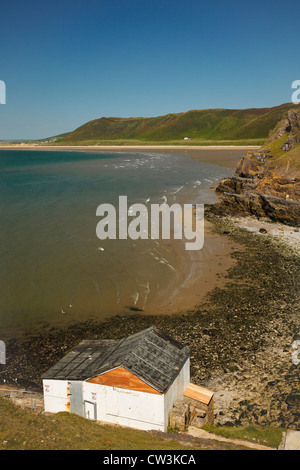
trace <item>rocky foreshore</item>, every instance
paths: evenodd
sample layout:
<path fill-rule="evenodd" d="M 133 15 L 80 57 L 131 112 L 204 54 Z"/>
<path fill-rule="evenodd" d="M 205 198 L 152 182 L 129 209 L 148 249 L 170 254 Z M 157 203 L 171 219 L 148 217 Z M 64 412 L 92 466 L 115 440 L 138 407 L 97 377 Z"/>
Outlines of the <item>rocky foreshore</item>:
<path fill-rule="evenodd" d="M 229 215 L 246 216 L 250 215 L 260 218 L 267 217 L 274 221 L 294 226 L 300 226 L 300 201 L 289 199 L 285 199 L 271 195 L 249 190 L 241 192 L 234 190 L 231 192 L 223 191 L 221 201 L 211 206 L 210 211 L 216 215 Z M 245 187 L 250 184 L 234 177 L 222 181 L 216 191 L 222 192 L 221 188 L 237 187 L 238 186 Z"/>
<path fill-rule="evenodd" d="M 297 112 L 291 110 L 287 113 L 287 117 L 279 122 L 270 137 L 258 152 L 248 151 L 238 164 L 234 176 L 222 180 L 215 189 L 220 196 L 220 201 L 210 206 L 209 211 L 216 215 L 229 215 L 267 217 L 274 221 L 300 227 L 300 116 Z"/>
<path fill-rule="evenodd" d="M 228 271 L 225 287 L 215 289 L 208 295 L 205 302 L 191 311 L 176 315 L 162 316 L 146 316 L 141 313 L 125 314 L 103 322 L 88 321 L 61 328 L 49 327 L 18 340 L 10 340 L 7 344 L 7 365 L 0 368 L 0 382 L 13 383 L 35 390 L 41 390 L 41 374 L 64 355 L 76 344 L 84 339 L 107 338 L 121 338 L 154 324 L 191 348 L 191 381 L 215 391 L 215 423 L 235 425 L 253 423 L 299 429 L 299 366 L 292 362 L 293 342 L 299 339 L 299 314 L 300 306 L 299 277 L 300 259 L 289 248 L 266 233 L 255 234 L 240 228 L 228 218 L 209 216 L 217 232 L 238 242 L 244 248 L 231 252 L 236 264 Z"/>

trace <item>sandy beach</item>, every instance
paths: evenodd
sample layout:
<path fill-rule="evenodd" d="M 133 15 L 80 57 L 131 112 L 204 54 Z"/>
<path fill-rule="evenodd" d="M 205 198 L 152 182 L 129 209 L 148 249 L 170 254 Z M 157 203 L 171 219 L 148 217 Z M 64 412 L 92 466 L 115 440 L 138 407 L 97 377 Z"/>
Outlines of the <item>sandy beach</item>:
<path fill-rule="evenodd" d="M 232 256 L 232 252 L 241 249 L 241 245 L 215 232 L 212 223 L 205 219 L 204 232 L 204 245 L 197 258 L 188 256 L 188 252 L 185 252 L 182 261 L 190 271 L 184 282 L 175 291 L 171 291 L 155 299 L 147 308 L 144 314 L 157 314 L 162 315 L 179 313 L 199 308 L 204 301 L 207 294 L 215 288 L 223 288 L 227 282 L 226 274 L 231 267 L 236 263 Z M 173 241 L 174 245 L 177 242 Z"/>
<path fill-rule="evenodd" d="M 210 292 L 197 309 L 180 315 L 146 315 L 141 312 L 123 314 L 103 321 L 85 321 L 54 328 L 46 325 L 38 331 L 24 331 L 24 336 L 7 342 L 7 352 L 10 363 L 3 371 L 2 379 L 11 384 L 17 376 L 19 386 L 26 386 L 33 390 L 40 390 L 40 374 L 60 359 L 65 352 L 84 339 L 115 339 L 125 337 L 150 326 L 155 325 L 191 348 L 191 381 L 215 392 L 215 424 L 243 425 L 254 424 L 287 427 L 294 429 L 299 428 L 297 378 L 298 370 L 291 360 L 293 352 L 292 343 L 298 338 L 299 312 L 299 290 L 296 281 L 299 271 L 299 259 L 276 242 L 269 232 L 259 235 L 250 230 L 240 229 L 232 220 L 215 218 L 210 222 L 221 238 L 229 240 L 242 248 L 231 252 L 234 264 L 222 281 L 224 285 Z M 202 284 L 194 287 L 201 292 Z"/>
<path fill-rule="evenodd" d="M 138 309 L 148 315 L 156 314 L 160 315 L 176 313 L 194 309 L 201 304 L 206 294 L 216 287 L 224 287 L 224 275 L 234 262 L 231 256 L 231 251 L 236 248 L 232 241 L 213 232 L 211 224 L 205 220 L 205 229 L 204 246 L 199 253 L 192 253 L 183 249 L 178 241 L 171 240 L 173 256 L 171 264 L 178 267 L 178 271 L 167 284 L 167 289 L 160 288 L 158 292 L 156 288 L 147 295 L 147 306 L 143 302 L 143 295 L 140 291 L 139 301 L 133 304 Z M 143 150 L 151 151 L 156 150 L 163 151 L 172 156 L 179 153 L 198 161 L 212 163 L 226 167 L 233 171 L 244 152 L 245 147 L 223 147 L 151 146 L 135 147 L 117 146 L 113 147 L 95 146 L 44 146 L 19 144 L 10 146 L 0 145 L 0 149 L 19 150 L 42 150 L 63 152 L 78 150 L 84 153 L 89 152 L 117 151 L 125 152 L 129 150 L 133 153 Z M 204 191 L 206 199 L 212 202 L 216 197 L 213 190 L 208 188 Z M 74 305 L 66 318 L 70 314 L 72 318 L 76 315 Z M 124 302 L 123 308 L 125 312 L 132 305 Z M 82 309 L 78 309 L 79 319 L 82 315 Z M 110 311 L 111 305 L 108 305 L 106 309 Z M 116 313 L 118 313 L 120 307 L 116 307 Z M 97 308 L 97 319 L 100 314 Z M 60 309 L 66 311 L 65 306 Z M 188 203 L 188 201 L 182 201 L 182 203 Z M 125 308 L 126 304 L 130 306 Z M 72 301 L 68 302 L 73 305 Z"/>
<path fill-rule="evenodd" d="M 106 146 L 97 145 L 75 146 L 54 146 L 34 144 L 24 144 L 24 143 L 8 145 L 4 143 L 0 143 L 0 149 L 26 149 L 49 150 L 94 150 L 120 150 L 124 149 L 137 150 L 144 149 L 179 150 L 252 150 L 259 149 L 261 146 L 240 146 L 230 145 L 226 146 L 222 145 L 218 146 L 219 145 L 211 146 L 206 145 L 201 146 L 197 145 L 194 146 L 190 145 L 143 145 L 145 146 L 137 145 L 128 146 L 124 145 Z"/>
<path fill-rule="evenodd" d="M 71 151 L 100 152 L 107 151 L 125 151 L 136 152 L 148 150 L 149 151 L 158 151 L 174 153 L 183 153 L 196 160 L 215 164 L 228 167 L 233 171 L 235 170 L 237 163 L 242 157 L 245 152 L 251 150 L 258 150 L 261 146 L 226 146 L 222 145 L 218 146 L 180 145 L 150 145 L 140 146 L 142 145 L 130 146 L 123 145 L 107 146 L 55 146 L 32 144 L 24 144 L 24 143 L 8 145 L 4 143 L 0 143 L 0 150 L 20 150 Z M 222 152 L 227 151 L 226 159 L 224 161 L 224 155 Z"/>
<path fill-rule="evenodd" d="M 68 295 L 74 299 L 66 302 L 64 291 L 56 282 L 56 276 L 51 275 L 52 271 L 41 272 L 40 279 L 47 279 L 48 287 L 51 282 L 52 288 L 61 293 L 61 301 L 53 301 L 50 295 L 43 298 L 43 305 L 46 304 L 47 310 L 43 308 L 42 319 L 50 318 L 61 323 L 67 323 L 71 320 L 80 320 L 84 315 L 103 319 L 114 314 L 127 313 L 131 311 L 142 311 L 147 315 L 168 315 L 195 309 L 202 303 L 206 293 L 216 287 L 222 287 L 224 283 L 224 276 L 227 270 L 235 263 L 230 254 L 234 248 L 232 241 L 213 232 L 211 224 L 206 220 L 205 227 L 204 247 L 198 253 L 186 251 L 178 240 L 170 240 L 162 249 L 172 266 L 173 271 L 168 271 L 164 264 L 160 264 L 158 273 L 156 253 L 148 259 L 149 265 L 144 266 L 139 258 L 139 270 L 146 273 L 150 265 L 158 277 L 154 278 L 147 274 L 148 286 L 140 280 L 138 286 L 133 286 L 131 279 L 125 281 L 126 291 L 132 294 L 128 300 L 124 293 L 125 289 L 121 275 L 116 274 L 118 280 L 107 286 L 106 295 L 101 297 L 97 288 L 98 277 L 90 279 L 90 268 L 86 269 L 78 262 L 84 273 L 80 291 L 82 295 L 72 293 L 72 281 L 69 286 Z M 190 160 L 197 160 L 220 165 L 227 168 L 214 171 L 226 174 L 227 169 L 232 172 L 245 150 L 233 148 L 220 150 L 208 147 L 204 149 L 171 146 L 158 148 L 145 146 L 144 151 L 139 147 L 135 147 L 128 152 L 128 148 L 119 145 L 118 149 L 121 153 L 126 152 L 135 155 L 139 153 L 153 153 L 153 149 L 158 150 L 158 156 L 162 153 L 167 159 L 181 155 L 182 169 L 191 165 L 197 171 L 198 163 Z M 74 151 L 75 147 L 37 146 L 7 146 L 1 145 L 0 149 L 37 151 L 41 149 L 56 153 Z M 64 252 L 64 263 L 59 262 L 59 272 L 64 272 L 64 280 L 73 278 L 67 270 L 68 265 L 73 262 L 74 253 L 66 255 L 66 246 Z M 97 152 L 116 151 L 113 147 L 82 147 L 76 147 L 82 154 L 83 161 L 86 153 L 93 152 L 97 159 Z M 200 192 L 206 201 L 213 202 L 216 196 L 208 183 Z M 46 245 L 43 250 L 43 263 L 52 265 L 53 259 Z M 84 165 L 78 167 L 78 179 L 86 173 L 93 161 L 89 155 L 86 169 Z M 87 284 L 96 287 L 92 297 L 88 295 L 88 299 L 95 299 L 86 301 L 84 286 Z M 51 225 L 41 238 L 56 240 L 56 231 L 52 233 Z M 96 250 L 89 261 L 88 266 L 92 266 L 100 252 Z M 62 176 L 68 179 L 72 166 L 66 166 Z M 101 249 L 107 253 L 107 259 L 112 255 L 111 248 L 106 247 Z M 62 171 L 63 160 L 58 155 L 59 172 Z M 31 278 L 33 283 L 37 282 L 34 269 L 31 273 Z M 126 270 L 135 269 L 127 259 Z M 184 196 L 180 203 L 190 203 L 189 195 L 187 201 Z M 160 279 L 160 273 L 166 271 L 166 278 Z M 24 294 L 20 293 L 20 302 L 25 302 Z M 16 304 L 8 298 L 9 307 Z M 34 312 L 40 309 L 38 299 Z M 98 195 L 98 188 L 93 197 L 92 202 Z M 172 174 L 168 172 L 167 178 L 172 180 Z M 72 201 L 72 195 L 68 193 L 68 200 Z M 69 183 L 61 187 L 67 189 Z M 30 151 L 29 159 L 34 157 Z M 30 240 L 36 235 L 30 234 Z M 32 303 L 30 299 L 31 311 L 33 311 Z M 167 257 L 172 253 L 172 259 Z M 17 167 L 17 174 L 21 170 Z M 106 270 L 110 268 L 105 264 Z M 59 220 L 62 225 L 64 220 Z M 13 298 L 17 298 L 16 292 Z M 191 177 L 196 178 L 193 173 Z M 77 256 L 76 260 L 81 258 Z"/>

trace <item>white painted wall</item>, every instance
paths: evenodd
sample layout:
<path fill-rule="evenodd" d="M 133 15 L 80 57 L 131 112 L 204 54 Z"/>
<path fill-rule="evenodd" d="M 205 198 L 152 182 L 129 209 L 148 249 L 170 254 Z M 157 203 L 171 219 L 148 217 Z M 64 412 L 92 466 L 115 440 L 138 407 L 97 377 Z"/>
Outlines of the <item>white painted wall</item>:
<path fill-rule="evenodd" d="M 45 412 L 55 413 L 63 411 L 68 411 L 67 407 L 68 399 L 67 393 L 68 381 L 64 380 L 55 380 L 43 379 L 44 401 Z"/>
<path fill-rule="evenodd" d="M 145 392 L 135 391 L 92 383 L 84 382 L 83 386 L 84 390 L 83 394 L 84 400 L 91 401 L 95 401 L 97 405 L 97 420 L 121 425 L 144 430 L 165 430 L 164 415 L 164 396 Z"/>
<path fill-rule="evenodd" d="M 169 424 L 169 413 L 172 408 L 175 401 L 182 398 L 184 392 L 188 386 L 190 382 L 190 359 L 188 358 L 176 379 L 166 392 L 164 396 L 164 425 L 166 430 Z"/>
<path fill-rule="evenodd" d="M 83 400 L 96 404 L 96 419 L 100 421 L 117 424 L 143 430 L 157 430 L 166 431 L 169 423 L 169 413 L 175 401 L 182 398 L 184 392 L 190 382 L 190 362 L 188 358 L 181 371 L 178 376 L 168 390 L 165 395 L 161 395 L 119 388 L 86 382 L 82 382 L 83 386 Z M 68 391 L 68 380 L 55 380 L 43 379 L 45 412 L 55 413 L 63 411 L 68 411 L 67 404 L 69 402 Z"/>

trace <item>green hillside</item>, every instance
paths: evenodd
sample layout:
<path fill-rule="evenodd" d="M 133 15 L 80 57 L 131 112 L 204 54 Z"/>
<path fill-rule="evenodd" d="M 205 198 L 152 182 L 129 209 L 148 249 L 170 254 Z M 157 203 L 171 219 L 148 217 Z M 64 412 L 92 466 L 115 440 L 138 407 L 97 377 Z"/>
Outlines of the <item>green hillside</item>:
<path fill-rule="evenodd" d="M 222 109 L 194 110 L 177 114 L 168 114 L 164 116 L 145 118 L 147 117 L 117 118 L 119 117 L 102 118 L 90 121 L 60 138 L 58 144 L 76 144 L 93 143 L 98 144 L 110 142 L 122 143 L 133 141 L 139 141 L 139 143 L 180 143 L 186 136 L 192 139 L 188 144 L 203 142 L 217 142 L 221 143 L 244 142 L 260 145 L 268 137 L 269 133 L 286 112 L 294 106 L 289 103 L 272 108 L 257 108 L 240 110 Z"/>

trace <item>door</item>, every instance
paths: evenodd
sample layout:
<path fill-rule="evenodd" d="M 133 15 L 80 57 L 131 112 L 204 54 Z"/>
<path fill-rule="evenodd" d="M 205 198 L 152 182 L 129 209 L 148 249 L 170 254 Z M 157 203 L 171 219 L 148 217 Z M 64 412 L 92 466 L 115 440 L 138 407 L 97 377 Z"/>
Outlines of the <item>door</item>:
<path fill-rule="evenodd" d="M 84 401 L 84 414 L 85 418 L 94 421 L 96 421 L 97 417 L 96 412 L 96 402 Z"/>
<path fill-rule="evenodd" d="M 82 388 L 83 386 L 82 382 L 78 381 L 69 381 L 69 390 L 70 412 L 74 413 L 80 416 L 84 416 L 83 397 L 83 392 Z"/>

